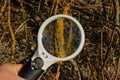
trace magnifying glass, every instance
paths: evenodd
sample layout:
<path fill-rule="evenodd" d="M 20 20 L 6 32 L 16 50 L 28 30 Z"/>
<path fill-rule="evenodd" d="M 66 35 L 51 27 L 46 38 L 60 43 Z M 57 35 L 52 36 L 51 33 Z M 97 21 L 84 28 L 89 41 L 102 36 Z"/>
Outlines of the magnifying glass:
<path fill-rule="evenodd" d="M 44 21 L 39 30 L 38 35 L 38 48 L 37 48 L 35 53 L 29 62 L 25 64 L 21 70 L 20 69 L 19 76 L 20 76 L 27 80 L 37 80 L 51 65 L 60 61 L 66 61 L 71 59 L 75 57 L 79 54 L 83 47 L 85 39 L 85 36 L 84 31 L 81 25 L 76 19 L 72 17 L 67 15 L 59 14 L 60 15 L 56 15 L 49 18 L 45 21 Z"/>

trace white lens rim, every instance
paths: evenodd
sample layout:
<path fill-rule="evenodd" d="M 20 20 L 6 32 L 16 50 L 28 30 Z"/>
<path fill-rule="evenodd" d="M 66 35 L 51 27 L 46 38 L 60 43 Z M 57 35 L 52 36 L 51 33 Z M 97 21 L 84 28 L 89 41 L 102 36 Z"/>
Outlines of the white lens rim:
<path fill-rule="evenodd" d="M 77 56 L 81 51 L 84 45 L 85 39 L 85 35 L 82 25 L 74 18 L 70 16 L 62 14 L 58 14 L 60 15 L 55 15 L 51 17 L 44 21 L 39 30 L 38 35 L 38 53 L 43 60 L 45 59 L 48 60 L 65 61 L 71 59 Z M 63 58 L 59 58 L 52 55 L 48 52 L 46 50 L 43 45 L 42 40 L 42 35 L 43 31 L 48 24 L 57 19 L 59 18 L 66 18 L 72 20 L 79 28 L 81 36 L 81 41 L 77 50 L 72 54 Z M 42 54 L 43 52 L 44 54 L 45 55 Z"/>

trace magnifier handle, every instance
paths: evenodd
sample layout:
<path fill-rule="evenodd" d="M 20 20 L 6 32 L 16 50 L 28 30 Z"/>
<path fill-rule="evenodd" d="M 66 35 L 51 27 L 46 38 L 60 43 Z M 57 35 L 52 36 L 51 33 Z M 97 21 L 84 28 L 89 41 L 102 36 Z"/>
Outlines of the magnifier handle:
<path fill-rule="evenodd" d="M 30 60 L 29 62 L 25 64 L 18 74 L 18 75 L 26 80 L 37 80 L 44 72 L 44 70 L 40 69 L 32 69 L 31 62 Z"/>

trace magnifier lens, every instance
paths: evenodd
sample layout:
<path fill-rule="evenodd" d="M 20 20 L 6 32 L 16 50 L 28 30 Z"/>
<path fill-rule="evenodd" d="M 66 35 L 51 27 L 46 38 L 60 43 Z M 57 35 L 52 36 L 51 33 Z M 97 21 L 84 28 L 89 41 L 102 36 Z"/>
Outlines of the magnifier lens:
<path fill-rule="evenodd" d="M 62 57 L 62 58 L 72 55 L 78 48 L 81 40 L 81 36 L 79 27 L 71 20 L 66 18 L 61 18 L 57 19 L 48 24 L 45 28 L 42 34 L 43 38 L 42 36 L 42 41 L 43 45 L 47 52 L 56 57 Z"/>

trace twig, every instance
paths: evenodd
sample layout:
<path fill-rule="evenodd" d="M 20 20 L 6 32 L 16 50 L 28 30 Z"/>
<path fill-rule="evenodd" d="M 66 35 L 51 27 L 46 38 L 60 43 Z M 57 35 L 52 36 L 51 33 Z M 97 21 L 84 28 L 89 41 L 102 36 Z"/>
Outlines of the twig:
<path fill-rule="evenodd" d="M 103 65 L 103 34 L 104 26 L 101 30 L 101 65 Z M 104 80 L 104 77 L 103 68 L 101 72 L 102 74 L 102 80 Z"/>
<path fill-rule="evenodd" d="M 26 15 L 27 17 L 26 11 L 25 11 L 23 3 L 20 3 L 21 6 L 23 10 L 23 17 L 26 21 Z M 27 32 L 28 34 L 27 28 L 27 24 L 25 23 L 24 22 L 25 26 L 25 30 L 26 36 L 25 34 L 26 42 L 28 40 L 27 37 Z M 24 1 L 22 0 L 21 0 L 22 2 Z"/>
<path fill-rule="evenodd" d="M 78 6 L 75 6 L 73 7 L 75 11 L 76 8 L 76 10 L 80 10 L 82 12 L 89 14 L 89 16 L 93 16 L 97 18 L 97 19 L 101 19 L 107 23 L 109 23 L 113 25 L 113 26 L 120 27 L 120 25 L 118 25 L 112 21 L 108 21 L 106 18 L 101 15 L 97 15 L 93 13 L 91 13 L 91 12 L 86 10 L 86 8 L 82 7 L 82 8 Z M 116 27 L 111 27 L 114 28 Z"/>
<path fill-rule="evenodd" d="M 1 12 L 2 14 L 5 10 L 7 4 L 7 0 L 4 0 L 5 3 L 4 4 L 1 8 Z"/>
<path fill-rule="evenodd" d="M 57 26 L 56 26 L 55 39 L 54 40 L 55 40 L 55 43 L 59 47 L 55 49 L 55 52 L 59 57 L 65 57 L 66 54 L 64 54 L 65 53 L 64 47 L 63 46 L 65 40 L 64 40 L 64 19 L 59 19 L 57 20 Z M 64 2 L 66 6 L 64 7 L 63 14 L 69 14 L 69 12 L 72 3 L 73 4 L 74 3 L 74 0 L 71 0 L 71 2 L 69 3 L 66 2 L 65 0 Z M 61 2 L 59 0 L 55 0 L 53 2 L 52 10 L 50 14 L 51 16 L 53 9 L 54 8 L 54 14 L 57 14 L 58 11 L 58 5 Z M 60 69 L 59 69 L 62 63 L 62 61 L 61 64 L 58 64 L 58 70 L 57 70 L 57 74 L 56 75 L 58 75 L 56 76 L 56 80 L 58 80 L 60 75 L 60 71 L 59 71 Z M 55 4 L 56 4 L 56 7 Z M 54 7 L 55 7 L 55 8 Z M 69 46 L 69 45 L 68 45 Z"/>
<path fill-rule="evenodd" d="M 120 21 L 119 17 L 120 13 L 119 8 L 119 1 L 117 0 L 113 0 L 114 9 L 115 11 L 114 10 L 115 14 L 115 20 L 117 25 L 120 25 Z"/>
<path fill-rule="evenodd" d="M 103 17 L 104 17 L 101 11 L 99 10 L 98 9 L 98 8 L 94 6 L 89 4 L 83 0 L 77 0 L 80 1 L 78 2 L 82 4 L 87 8 L 88 8 L 92 9 L 96 11 Z M 79 7 L 79 6 L 78 5 L 78 7 Z"/>
<path fill-rule="evenodd" d="M 64 26 L 63 26 L 63 19 L 59 19 L 56 21 L 55 33 L 54 34 L 55 35 L 54 41 L 55 40 L 55 44 L 57 47 L 55 47 L 55 52 L 58 57 L 64 57 L 63 53 L 64 53 L 64 48 L 62 46 L 64 44 Z M 55 16 L 57 13 L 58 12 L 58 5 L 60 1 L 59 0 L 55 0 L 53 1 L 52 9 L 50 15 L 52 15 L 52 12 L 54 13 Z M 61 68 L 62 62 L 60 62 L 58 64 L 57 72 L 55 78 L 56 78 L 56 80 L 59 80 L 59 77 L 60 77 L 60 68 Z M 54 11 L 54 12 L 53 12 Z"/>
<path fill-rule="evenodd" d="M 70 61 L 73 65 L 78 74 L 79 78 L 79 80 L 81 80 L 81 76 L 80 73 L 79 68 L 76 61 L 73 59 L 70 60 Z"/>
<path fill-rule="evenodd" d="M 120 55 L 119 53 L 118 60 L 116 73 L 115 80 L 118 80 L 118 76 L 120 71 Z M 118 37 L 116 41 L 116 46 L 118 46 L 119 48 L 120 44 L 120 32 L 117 28 L 116 30 L 118 35 Z"/>
<path fill-rule="evenodd" d="M 27 23 L 27 22 L 31 20 L 32 21 L 34 22 L 34 20 L 30 19 L 28 19 L 26 20 L 20 24 L 20 26 L 14 31 L 17 33 L 18 33 L 24 30 L 24 29 L 23 25 Z"/>
<path fill-rule="evenodd" d="M 11 8 L 10 4 L 11 2 L 12 1 L 8 0 L 8 25 L 11 35 L 13 43 L 12 44 L 12 51 L 14 52 L 15 51 L 15 47 L 16 43 L 15 36 L 12 29 L 11 24 L 11 17 L 10 19 L 11 11 L 10 13 Z M 11 58 L 14 59 L 14 55 L 13 52 Z"/>
<path fill-rule="evenodd" d="M 55 78 L 57 80 L 59 80 L 60 74 L 60 70 L 62 63 L 63 62 L 59 62 L 58 65 L 57 72 Z"/>
<path fill-rule="evenodd" d="M 112 45 L 113 41 L 114 33 L 115 30 L 113 30 L 111 36 L 112 34 L 112 37 L 110 41 L 110 43 L 108 47 L 107 52 L 103 61 L 103 66 L 102 64 L 101 70 L 101 72 L 104 66 L 105 66 L 107 61 L 108 61 L 108 59 Z"/>
<path fill-rule="evenodd" d="M 96 80 L 97 80 L 96 76 L 96 74 L 97 76 L 96 71 L 94 71 L 94 69 L 91 64 L 90 62 L 90 58 L 87 57 L 88 64 L 91 71 L 92 76 L 93 74 L 93 79 Z"/>
<path fill-rule="evenodd" d="M 114 75 L 115 77 L 116 71 L 117 66 L 116 66 L 112 69 L 114 69 L 113 72 L 113 74 L 111 75 L 109 80 L 115 80 Z M 113 49 L 112 47 L 112 53 L 116 52 L 115 51 L 114 47 Z"/>
<path fill-rule="evenodd" d="M 57 0 L 53 0 L 52 8 L 50 12 L 50 16 L 51 16 L 54 10 L 55 5 L 56 1 Z"/>
<path fill-rule="evenodd" d="M 30 6 L 34 5 L 33 4 L 25 2 L 26 1 L 20 0 L 15 0 L 17 1 L 21 4 L 22 2 L 22 4 L 26 4 Z"/>
<path fill-rule="evenodd" d="M 41 7 L 41 0 L 39 0 L 38 9 L 37 8 L 38 11 L 36 12 L 39 12 Z"/>
<path fill-rule="evenodd" d="M 115 79 L 113 80 L 118 80 L 118 76 L 120 71 L 120 58 L 119 56 L 118 61 L 116 73 Z"/>
<path fill-rule="evenodd" d="M 48 5 L 48 2 L 47 4 L 48 0 L 45 0 L 44 4 L 47 5 Z"/>
<path fill-rule="evenodd" d="M 0 45 L 1 43 L 1 42 L 3 39 L 5 35 L 5 33 L 3 33 L 2 37 L 0 39 Z"/>
<path fill-rule="evenodd" d="M 105 71 L 108 76 L 108 80 L 112 80 L 110 75 L 109 72 L 110 71 L 105 68 L 104 69 Z M 106 79 L 101 79 L 104 80 Z"/>
<path fill-rule="evenodd" d="M 61 2 L 58 0 L 56 0 L 56 5 L 54 11 L 54 15 L 56 15 L 58 11 L 58 4 Z"/>

